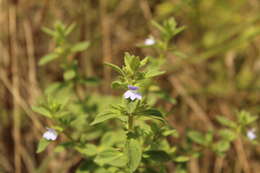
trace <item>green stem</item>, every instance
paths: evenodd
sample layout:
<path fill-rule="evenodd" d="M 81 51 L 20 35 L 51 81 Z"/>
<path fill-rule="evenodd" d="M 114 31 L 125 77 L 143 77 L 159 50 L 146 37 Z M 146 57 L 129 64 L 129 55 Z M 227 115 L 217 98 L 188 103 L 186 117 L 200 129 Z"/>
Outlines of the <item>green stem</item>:
<path fill-rule="evenodd" d="M 134 118 L 131 113 L 128 117 L 128 131 L 132 131 L 133 130 L 134 122 Z"/>

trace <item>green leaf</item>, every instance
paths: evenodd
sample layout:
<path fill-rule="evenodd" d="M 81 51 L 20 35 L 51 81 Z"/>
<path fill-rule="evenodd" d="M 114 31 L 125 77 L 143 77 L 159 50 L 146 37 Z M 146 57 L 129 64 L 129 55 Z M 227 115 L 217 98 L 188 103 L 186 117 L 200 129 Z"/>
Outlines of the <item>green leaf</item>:
<path fill-rule="evenodd" d="M 205 136 L 205 140 L 207 144 L 211 144 L 213 140 L 213 131 L 208 131 L 210 132 L 207 132 Z"/>
<path fill-rule="evenodd" d="M 213 147 L 215 151 L 220 153 L 228 151 L 230 147 L 230 142 L 226 141 L 220 141 L 216 143 L 215 143 Z"/>
<path fill-rule="evenodd" d="M 141 114 L 145 115 L 150 116 L 150 115 L 164 118 L 162 114 L 159 110 L 155 109 L 148 109 L 141 112 Z"/>
<path fill-rule="evenodd" d="M 45 116 L 49 118 L 52 118 L 52 116 L 49 110 L 41 106 L 32 106 L 32 110 L 35 112 Z"/>
<path fill-rule="evenodd" d="M 64 88 L 66 87 L 62 88 L 58 90 L 54 93 L 51 93 L 51 95 L 48 95 L 48 107 L 52 112 L 56 112 L 60 111 L 67 105 L 70 100 L 71 96 L 72 98 L 71 88 L 68 87 Z M 60 115 L 54 114 L 55 117 L 57 117 Z"/>
<path fill-rule="evenodd" d="M 189 131 L 187 135 L 191 140 L 201 145 L 206 145 L 206 141 L 202 133 L 195 131 Z"/>
<path fill-rule="evenodd" d="M 140 61 L 139 57 L 133 56 L 132 59 L 131 64 L 131 68 L 133 71 L 137 71 L 140 65 Z"/>
<path fill-rule="evenodd" d="M 91 124 L 92 125 L 94 125 L 100 123 L 109 119 L 111 119 L 119 116 L 120 115 L 113 112 L 104 112 L 106 113 L 101 113 L 97 115 L 95 119 Z"/>
<path fill-rule="evenodd" d="M 72 45 L 71 52 L 78 52 L 86 50 L 90 45 L 91 44 L 87 41 L 82 42 L 76 43 L 73 47 Z"/>
<path fill-rule="evenodd" d="M 162 135 L 165 136 L 171 136 L 178 137 L 179 135 L 177 130 L 175 129 L 168 129 L 164 131 L 163 131 Z"/>
<path fill-rule="evenodd" d="M 174 35 L 176 35 L 186 29 L 186 26 L 182 26 L 178 28 L 174 30 L 173 36 Z"/>
<path fill-rule="evenodd" d="M 152 19 L 151 24 L 155 27 L 161 32 L 165 32 L 165 30 L 160 24 L 153 20 Z"/>
<path fill-rule="evenodd" d="M 95 155 L 99 152 L 98 151 L 97 147 L 93 144 L 87 144 L 80 146 L 76 146 L 75 149 L 82 154 L 88 157 L 90 157 Z"/>
<path fill-rule="evenodd" d="M 186 156 L 178 156 L 174 158 L 174 161 L 177 162 L 185 162 L 189 161 L 190 158 Z"/>
<path fill-rule="evenodd" d="M 60 57 L 59 56 L 59 55 L 55 53 L 52 53 L 48 54 L 40 59 L 39 64 L 41 66 L 46 64 Z"/>
<path fill-rule="evenodd" d="M 254 116 L 250 115 L 252 116 L 248 117 L 247 121 L 247 125 L 252 123 L 256 121 L 258 118 L 258 116 Z"/>
<path fill-rule="evenodd" d="M 121 68 L 116 65 L 109 63 L 103 63 L 106 65 L 110 67 L 120 74 L 120 75 L 124 76 L 124 73 L 121 69 Z"/>
<path fill-rule="evenodd" d="M 130 172 L 133 173 L 138 167 L 140 163 L 142 155 L 142 150 L 141 145 L 137 139 L 131 138 L 129 139 L 128 139 L 126 147 L 126 151 L 128 158 L 128 162 L 127 164 Z"/>
<path fill-rule="evenodd" d="M 67 70 L 63 75 L 63 76 L 66 81 L 71 80 L 76 77 L 76 73 L 75 70 L 71 69 L 69 70 Z"/>
<path fill-rule="evenodd" d="M 252 123 L 257 120 L 258 117 L 256 116 L 252 116 L 249 112 L 245 111 L 240 111 L 238 115 L 238 119 L 239 123 L 243 125 L 247 125 Z"/>
<path fill-rule="evenodd" d="M 114 88 L 115 89 L 120 88 L 124 88 L 125 84 L 120 81 L 113 81 L 111 85 L 113 89 Z"/>
<path fill-rule="evenodd" d="M 236 127 L 236 123 L 222 116 L 217 116 L 216 118 L 219 123 L 223 125 L 228 127 L 235 128 Z"/>
<path fill-rule="evenodd" d="M 129 114 L 133 114 L 131 113 L 135 112 L 136 108 L 137 108 L 139 101 L 137 100 L 130 102 L 127 104 L 127 111 Z"/>
<path fill-rule="evenodd" d="M 56 32 L 46 27 L 42 27 L 42 31 L 51 36 L 55 37 L 57 35 Z"/>
<path fill-rule="evenodd" d="M 65 32 L 65 34 L 66 36 L 70 34 L 74 29 L 76 25 L 74 22 L 73 24 L 69 25 L 69 28 L 68 26 Z"/>
<path fill-rule="evenodd" d="M 76 144 L 73 142 L 65 142 L 63 143 L 62 143 L 56 146 L 54 150 L 54 152 L 59 153 L 64 151 L 69 148 L 71 148 Z"/>
<path fill-rule="evenodd" d="M 107 149 L 99 153 L 95 159 L 94 160 L 96 163 L 102 166 L 107 164 L 110 165 L 114 166 L 121 167 L 125 166 L 127 162 L 127 159 L 125 155 L 121 152 L 113 148 L 109 148 L 111 149 Z"/>
<path fill-rule="evenodd" d="M 57 91 L 65 87 L 65 84 L 60 82 L 55 82 L 50 84 L 49 84 L 47 88 L 44 90 L 44 94 L 49 95 L 56 92 Z"/>
<path fill-rule="evenodd" d="M 237 136 L 236 133 L 235 133 L 232 131 L 228 129 L 222 129 L 224 130 L 220 130 L 219 133 L 219 134 L 224 140 L 231 141 L 235 140 Z"/>
<path fill-rule="evenodd" d="M 151 150 L 147 151 L 143 154 L 147 157 L 149 157 L 147 158 L 157 162 L 166 162 L 170 160 L 171 160 L 171 156 L 169 154 L 162 150 Z"/>
<path fill-rule="evenodd" d="M 96 173 L 96 169 L 97 171 L 98 166 L 97 164 L 92 161 L 94 160 L 85 160 L 83 161 L 82 161 L 76 171 L 76 173 Z"/>
<path fill-rule="evenodd" d="M 125 143 L 126 137 L 126 135 L 124 131 L 114 131 L 112 132 L 106 132 L 102 137 L 100 143 L 102 147 L 111 147 L 115 145 L 117 146 L 119 146 L 115 144 L 121 144 Z"/>
<path fill-rule="evenodd" d="M 36 153 L 39 153 L 45 150 L 48 145 L 51 141 L 47 140 L 43 138 L 39 141 L 39 143 L 38 144 Z"/>
<path fill-rule="evenodd" d="M 148 109 L 137 113 L 138 115 L 147 117 L 148 118 L 156 119 L 161 121 L 165 122 L 164 116 L 162 114 L 159 110 L 155 109 Z"/>
<path fill-rule="evenodd" d="M 146 65 L 149 61 L 149 57 L 145 57 L 142 61 L 141 59 L 140 66 L 141 67 L 142 67 Z"/>
<path fill-rule="evenodd" d="M 150 78 L 161 75 L 165 73 L 165 71 L 153 70 L 151 70 L 146 73 L 145 74 L 145 78 Z"/>
<path fill-rule="evenodd" d="M 127 69 L 132 72 L 131 64 L 133 56 L 132 56 L 128 53 L 126 51 L 124 58 L 124 63 Z"/>

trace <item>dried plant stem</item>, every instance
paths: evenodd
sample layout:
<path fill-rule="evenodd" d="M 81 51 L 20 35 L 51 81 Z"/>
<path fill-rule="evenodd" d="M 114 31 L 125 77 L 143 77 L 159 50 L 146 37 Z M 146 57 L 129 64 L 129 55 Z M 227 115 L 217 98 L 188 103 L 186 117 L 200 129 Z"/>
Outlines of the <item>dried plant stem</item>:
<path fill-rule="evenodd" d="M 200 170 L 198 164 L 198 159 L 196 158 L 192 158 L 189 163 L 189 172 L 192 173 L 200 173 Z"/>
<path fill-rule="evenodd" d="M 32 120 L 34 122 L 35 128 L 36 129 L 43 129 L 43 127 L 37 118 L 36 120 L 34 116 L 33 117 L 33 113 L 29 107 L 26 103 L 25 100 L 24 102 L 20 95 L 17 98 L 17 103 L 23 110 Z M 8 80 L 4 75 L 2 75 L 4 70 L 0 69 L 0 79 L 9 92 L 14 96 L 15 93 L 14 92 L 12 89 L 12 85 L 11 84 Z"/>
<path fill-rule="evenodd" d="M 248 162 L 246 153 L 243 146 L 242 140 L 239 137 L 235 142 L 235 147 L 238 157 L 238 159 L 243 169 L 244 173 L 251 173 L 250 167 Z"/>
<path fill-rule="evenodd" d="M 16 30 L 16 23 L 17 25 L 16 16 L 16 6 L 12 5 L 11 5 L 8 12 L 9 14 L 9 34 L 11 50 L 11 54 L 10 56 L 12 59 L 11 69 L 12 73 L 12 81 L 13 101 L 13 124 L 14 122 L 13 131 L 14 147 L 15 173 L 21 173 L 21 147 L 20 124 L 21 119 L 20 114 L 20 109 L 18 104 L 17 103 L 20 94 L 19 91 L 19 87 L 20 83 L 19 80 L 18 63 L 18 59 L 17 54 L 18 48 L 16 36 L 17 31 Z"/>
<path fill-rule="evenodd" d="M 170 77 L 170 80 L 172 84 L 176 90 L 184 99 L 194 112 L 198 117 L 199 118 L 204 122 L 206 128 L 211 129 L 213 128 L 213 126 L 210 120 L 207 116 L 207 115 L 195 100 L 190 96 L 186 93 L 186 91 L 179 81 L 176 77 Z"/>
<path fill-rule="evenodd" d="M 28 152 L 24 147 L 22 148 L 21 149 L 21 153 L 23 160 L 25 163 L 27 169 L 29 173 L 35 173 L 35 163 L 33 159 L 34 159 L 34 158 L 30 156 L 30 152 Z"/>
<path fill-rule="evenodd" d="M 36 25 L 34 27 L 34 31 L 37 30 L 39 30 L 42 26 L 42 24 L 48 11 L 50 0 L 43 0 L 44 2 L 43 8 L 42 8 L 37 12 L 39 13 L 36 13 L 35 17 L 35 21 Z"/>
<path fill-rule="evenodd" d="M 108 62 L 112 63 L 112 56 L 111 41 L 110 37 L 111 33 L 111 25 L 110 19 L 107 13 L 107 0 L 100 0 L 100 10 L 101 24 L 102 40 L 102 44 L 103 62 Z M 104 71 L 104 81 L 106 81 L 106 84 L 102 85 L 106 88 L 103 89 L 107 92 L 109 84 L 111 80 L 111 68 L 105 68 Z"/>
<path fill-rule="evenodd" d="M 29 98 L 29 102 L 31 105 L 35 103 L 34 102 L 39 94 L 36 77 L 36 65 L 34 53 L 34 45 L 32 33 L 33 33 L 32 29 L 28 20 L 25 20 L 23 24 L 24 26 L 25 37 L 27 54 L 28 56 L 28 74 L 29 82 L 28 93 L 30 94 Z"/>
<path fill-rule="evenodd" d="M 140 0 L 140 6 L 145 18 L 148 22 L 152 19 L 152 14 L 148 3 L 147 0 Z"/>
<path fill-rule="evenodd" d="M 154 29 L 154 26 L 153 28 L 151 24 L 150 26 L 150 21 L 151 21 L 153 16 L 152 15 L 152 14 L 149 4 L 147 0 L 142 0 L 138 1 L 140 2 L 140 7 L 143 13 L 145 19 L 146 19 L 150 32 L 154 35 L 158 35 L 157 31 Z"/>
<path fill-rule="evenodd" d="M 223 167 L 224 157 L 217 157 L 215 163 L 214 169 L 214 173 L 221 173 Z"/>
<path fill-rule="evenodd" d="M 203 154 L 203 156 L 202 161 L 203 165 L 201 165 L 201 173 L 208 173 L 208 172 L 210 169 L 210 164 L 212 164 L 208 161 L 211 160 L 212 156 L 212 151 L 208 149 L 206 149 Z"/>

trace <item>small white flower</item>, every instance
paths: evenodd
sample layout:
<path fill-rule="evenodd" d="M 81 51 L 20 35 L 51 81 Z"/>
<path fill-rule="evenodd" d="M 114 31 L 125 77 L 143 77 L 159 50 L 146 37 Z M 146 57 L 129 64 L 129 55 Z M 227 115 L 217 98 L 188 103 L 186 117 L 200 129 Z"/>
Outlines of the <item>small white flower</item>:
<path fill-rule="evenodd" d="M 43 134 L 43 138 L 47 139 L 48 140 L 52 140 L 53 141 L 57 139 L 58 135 L 58 134 L 55 130 L 51 128 L 47 128 L 47 131 Z"/>
<path fill-rule="evenodd" d="M 127 90 L 124 94 L 124 98 L 126 99 L 130 98 L 133 102 L 135 99 L 141 100 L 142 98 L 141 94 L 136 91 L 140 88 L 134 86 L 128 85 L 128 89 L 130 90 Z"/>
<path fill-rule="evenodd" d="M 156 41 L 155 40 L 153 37 L 150 37 L 148 38 L 144 41 L 144 43 L 147 47 L 148 46 L 154 45 Z"/>
<path fill-rule="evenodd" d="M 252 130 L 248 130 L 247 133 L 247 137 L 251 140 L 253 140 L 257 137 L 255 133 L 255 129 L 250 129 Z"/>

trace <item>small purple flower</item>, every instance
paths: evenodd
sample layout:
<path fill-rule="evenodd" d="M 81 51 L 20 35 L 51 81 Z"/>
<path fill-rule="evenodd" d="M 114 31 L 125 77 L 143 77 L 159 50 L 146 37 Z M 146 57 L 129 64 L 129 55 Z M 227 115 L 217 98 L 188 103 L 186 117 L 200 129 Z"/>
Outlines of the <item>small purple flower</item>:
<path fill-rule="evenodd" d="M 250 129 L 252 130 L 248 130 L 247 133 L 247 137 L 251 140 L 253 140 L 257 137 L 255 133 L 255 129 Z"/>
<path fill-rule="evenodd" d="M 136 91 L 140 88 L 135 86 L 129 85 L 128 86 L 129 91 L 128 89 L 124 94 L 124 98 L 126 99 L 130 98 L 133 102 L 135 99 L 141 100 L 142 98 L 141 94 Z"/>
<path fill-rule="evenodd" d="M 131 90 L 138 90 L 139 88 L 140 87 L 129 85 L 128 84 L 128 89 Z"/>
<path fill-rule="evenodd" d="M 47 139 L 48 140 L 52 140 L 53 141 L 57 139 L 58 135 L 58 134 L 55 130 L 51 128 L 47 128 L 47 131 L 43 134 L 43 138 Z"/>

